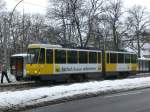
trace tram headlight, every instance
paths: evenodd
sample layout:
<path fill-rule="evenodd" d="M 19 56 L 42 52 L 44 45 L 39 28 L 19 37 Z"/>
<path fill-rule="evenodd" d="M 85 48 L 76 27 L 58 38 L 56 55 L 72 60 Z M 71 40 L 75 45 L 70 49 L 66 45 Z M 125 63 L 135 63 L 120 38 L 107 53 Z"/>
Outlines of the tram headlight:
<path fill-rule="evenodd" d="M 29 74 L 29 71 L 27 71 L 27 74 Z"/>

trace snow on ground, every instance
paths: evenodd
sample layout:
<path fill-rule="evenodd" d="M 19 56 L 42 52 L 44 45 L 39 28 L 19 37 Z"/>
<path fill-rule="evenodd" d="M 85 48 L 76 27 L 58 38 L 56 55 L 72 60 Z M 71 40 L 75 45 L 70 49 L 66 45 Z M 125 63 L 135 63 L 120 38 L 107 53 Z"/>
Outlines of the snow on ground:
<path fill-rule="evenodd" d="M 0 92 L 0 109 L 9 108 L 17 106 L 21 107 L 29 105 L 32 105 L 46 101 L 51 101 L 62 98 L 77 95 L 91 94 L 102 93 L 106 93 L 119 90 L 126 90 L 133 89 L 137 88 L 150 87 L 150 77 L 147 77 L 143 78 L 128 79 L 116 80 L 111 80 L 99 81 L 95 81 L 83 83 L 79 83 L 68 85 L 63 85 L 51 87 L 46 87 L 35 89 L 26 90 L 20 91 L 14 91 Z"/>

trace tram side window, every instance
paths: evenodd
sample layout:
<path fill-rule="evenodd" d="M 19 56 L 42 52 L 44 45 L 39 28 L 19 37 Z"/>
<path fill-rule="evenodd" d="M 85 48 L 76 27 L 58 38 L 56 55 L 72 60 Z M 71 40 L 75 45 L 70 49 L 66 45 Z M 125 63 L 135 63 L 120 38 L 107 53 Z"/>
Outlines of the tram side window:
<path fill-rule="evenodd" d="M 88 52 L 84 51 L 79 51 L 79 63 L 87 63 L 87 56 Z"/>
<path fill-rule="evenodd" d="M 139 69 L 140 71 L 140 67 L 141 63 L 139 59 L 138 61 L 138 62 L 139 67 L 138 65 Z"/>
<path fill-rule="evenodd" d="M 119 53 L 118 56 L 118 63 L 124 63 L 124 54 Z"/>
<path fill-rule="evenodd" d="M 45 49 L 43 48 L 41 48 L 40 53 L 39 62 L 40 64 L 44 64 L 45 62 Z"/>
<path fill-rule="evenodd" d="M 110 57 L 109 59 L 110 56 L 108 52 L 107 55 L 107 63 L 110 63 L 110 59 L 109 61 Z"/>
<path fill-rule="evenodd" d="M 38 63 L 39 54 L 40 50 L 39 48 L 29 48 L 28 50 L 27 63 L 31 63 L 30 64 L 32 63 L 34 64 Z"/>
<path fill-rule="evenodd" d="M 117 63 L 117 54 L 115 53 L 110 53 L 110 63 Z"/>
<path fill-rule="evenodd" d="M 101 63 L 101 57 L 102 59 L 101 54 L 101 53 L 98 53 L 98 63 Z"/>
<path fill-rule="evenodd" d="M 144 62 L 145 61 L 141 60 L 141 66 L 142 72 L 144 69 Z"/>
<path fill-rule="evenodd" d="M 148 65 L 148 61 L 145 61 L 145 65 L 147 67 L 145 67 L 147 71 Z"/>
<path fill-rule="evenodd" d="M 66 51 L 64 50 L 55 50 L 55 63 L 59 63 L 58 64 L 62 63 L 66 63 Z"/>
<path fill-rule="evenodd" d="M 125 63 L 130 63 L 130 58 L 131 58 L 130 54 L 125 54 Z"/>
<path fill-rule="evenodd" d="M 150 71 L 150 60 L 149 62 L 149 73 Z"/>
<path fill-rule="evenodd" d="M 95 52 L 89 52 L 89 63 L 97 63 L 97 53 Z"/>
<path fill-rule="evenodd" d="M 136 63 L 137 61 L 137 56 L 134 54 L 132 54 L 131 57 L 131 63 Z"/>
<path fill-rule="evenodd" d="M 145 60 L 141 61 L 144 63 L 142 63 L 143 67 L 143 72 L 145 69 Z"/>
<path fill-rule="evenodd" d="M 47 49 L 46 52 L 46 62 L 49 64 L 53 63 L 53 50 L 51 49 Z"/>
<path fill-rule="evenodd" d="M 68 59 L 68 63 L 77 63 L 77 51 L 68 51 L 67 53 Z"/>

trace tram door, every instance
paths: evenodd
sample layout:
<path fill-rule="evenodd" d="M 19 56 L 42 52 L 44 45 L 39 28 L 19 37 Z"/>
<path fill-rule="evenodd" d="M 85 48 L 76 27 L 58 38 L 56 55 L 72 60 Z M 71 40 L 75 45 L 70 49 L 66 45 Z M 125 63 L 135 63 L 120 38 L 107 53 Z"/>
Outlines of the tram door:
<path fill-rule="evenodd" d="M 42 48 L 41 47 L 40 52 L 38 63 L 38 73 L 39 75 L 44 74 L 45 74 L 45 68 L 46 70 L 45 65 L 45 50 L 46 49 Z"/>
<path fill-rule="evenodd" d="M 11 57 L 10 61 L 10 65 L 11 69 L 10 68 L 11 72 L 10 70 L 11 74 L 13 74 L 15 76 L 17 80 L 18 80 L 23 77 L 23 65 L 24 61 L 23 63 L 23 57 Z"/>
<path fill-rule="evenodd" d="M 150 61 L 148 61 L 149 63 L 148 62 L 149 68 L 149 73 L 150 71 Z"/>

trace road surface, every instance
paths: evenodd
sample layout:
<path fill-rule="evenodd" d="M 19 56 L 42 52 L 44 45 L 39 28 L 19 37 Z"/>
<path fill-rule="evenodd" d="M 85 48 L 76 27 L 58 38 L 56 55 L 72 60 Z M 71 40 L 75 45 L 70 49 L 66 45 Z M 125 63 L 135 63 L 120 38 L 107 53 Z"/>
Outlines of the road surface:
<path fill-rule="evenodd" d="M 142 89 L 144 90 L 139 90 L 127 92 L 115 94 L 105 96 L 101 96 L 90 98 L 79 100 L 72 101 L 64 103 L 53 105 L 42 107 L 30 110 L 24 111 L 25 112 L 150 112 L 150 89 Z"/>

